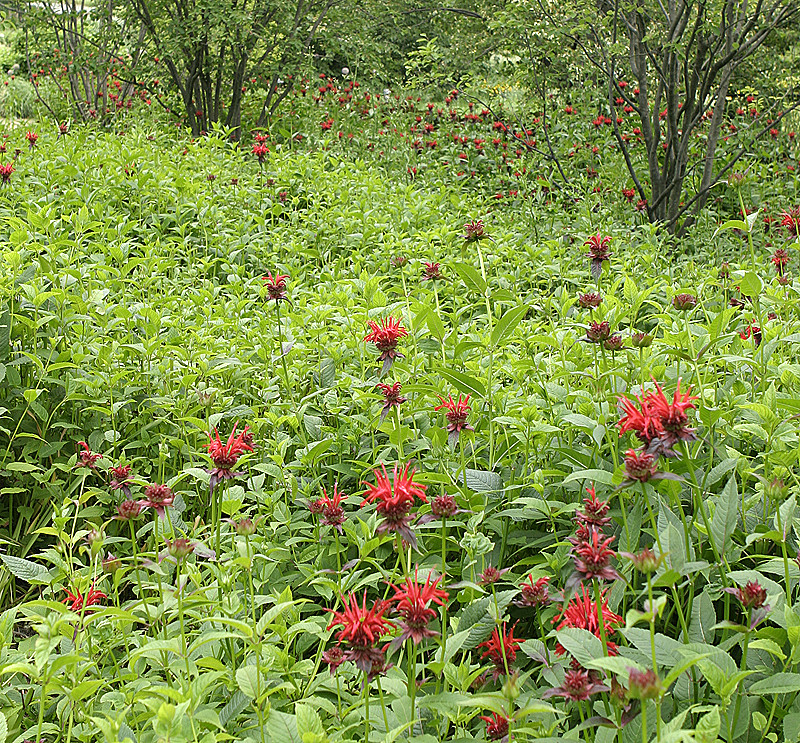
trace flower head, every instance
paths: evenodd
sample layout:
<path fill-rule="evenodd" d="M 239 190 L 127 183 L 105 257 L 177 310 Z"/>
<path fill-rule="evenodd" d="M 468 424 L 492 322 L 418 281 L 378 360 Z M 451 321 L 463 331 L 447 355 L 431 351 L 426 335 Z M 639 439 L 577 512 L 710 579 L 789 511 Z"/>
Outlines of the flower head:
<path fill-rule="evenodd" d="M 281 301 L 288 301 L 286 289 L 286 282 L 290 276 L 277 273 L 273 276 L 270 271 L 262 279 L 265 283 L 268 296 L 268 301 L 274 301 L 278 303 Z"/>
<path fill-rule="evenodd" d="M 485 232 L 484 224 L 482 220 L 474 220 L 464 225 L 464 233 L 463 237 L 466 242 L 474 242 L 489 237 Z"/>
<path fill-rule="evenodd" d="M 177 538 L 171 541 L 167 541 L 167 551 L 170 556 L 180 562 L 194 552 L 195 544 L 186 538 Z"/>
<path fill-rule="evenodd" d="M 264 162 L 269 152 L 269 150 L 265 144 L 261 143 L 255 143 L 252 148 L 252 154 L 256 156 L 261 166 Z"/>
<path fill-rule="evenodd" d="M 368 610 L 367 605 L 365 588 L 360 606 L 354 592 L 341 599 L 344 607 L 341 611 L 327 610 L 334 614 L 328 629 L 340 626 L 337 636 L 337 642 L 346 644 L 347 648 L 343 654 L 343 660 L 353 661 L 359 669 L 367 673 L 372 670 L 373 663 L 379 660 L 378 654 L 382 655 L 376 644 L 391 626 L 383 614 L 391 607 L 388 601 L 373 602 Z"/>
<path fill-rule="evenodd" d="M 632 335 L 631 340 L 631 345 L 636 348 L 645 348 L 650 346 L 653 341 L 653 337 L 647 333 L 641 332 L 637 332 Z"/>
<path fill-rule="evenodd" d="M 501 741 L 508 735 L 510 719 L 498 713 L 492 713 L 492 716 L 479 716 L 486 724 L 486 739 L 492 741 Z"/>
<path fill-rule="evenodd" d="M 781 226 L 785 228 L 790 238 L 795 238 L 800 236 L 800 206 L 796 207 L 793 207 L 781 213 Z"/>
<path fill-rule="evenodd" d="M 589 248 L 589 253 L 585 254 L 591 259 L 591 273 L 594 278 L 598 278 L 601 275 L 603 262 L 609 260 L 612 254 L 609 252 L 611 236 L 601 236 L 599 232 L 598 234 L 591 236 L 584 242 L 584 246 Z"/>
<path fill-rule="evenodd" d="M 632 449 L 628 449 L 624 461 L 626 479 L 641 482 L 646 482 L 652 478 L 658 470 L 655 455 L 646 451 L 639 451 Z"/>
<path fill-rule="evenodd" d="M 108 471 L 112 474 L 112 479 L 109 486 L 112 491 L 121 489 L 126 498 L 130 497 L 131 465 L 119 465 L 114 467 L 110 467 Z"/>
<path fill-rule="evenodd" d="M 39 136 L 37 133 L 31 131 L 27 131 L 25 137 L 28 142 L 30 150 L 33 150 L 38 140 Z"/>
<path fill-rule="evenodd" d="M 550 577 L 545 576 L 534 581 L 532 575 L 528 575 L 527 580 L 520 585 L 521 599 L 516 600 L 515 605 L 523 607 L 542 607 L 546 606 L 550 603 L 549 588 Z"/>
<path fill-rule="evenodd" d="M 144 508 L 154 508 L 159 517 L 163 518 L 165 514 L 165 509 L 173 504 L 174 498 L 174 493 L 168 486 L 161 484 L 151 484 L 145 490 L 143 499 L 137 502 Z"/>
<path fill-rule="evenodd" d="M 693 309 L 697 304 L 697 297 L 691 294 L 685 293 L 681 293 L 674 296 L 672 300 L 672 306 L 679 311 L 687 311 Z"/>
<path fill-rule="evenodd" d="M 516 653 L 522 641 L 521 638 L 515 638 L 513 633 L 516 625 L 507 631 L 505 622 L 502 626 L 502 638 L 496 626 L 490 639 L 478 645 L 478 649 L 486 648 L 481 657 L 483 659 L 488 658 L 493 665 L 492 675 L 495 679 L 504 674 L 516 658 Z"/>
<path fill-rule="evenodd" d="M 454 496 L 447 494 L 442 494 L 434 498 L 431 503 L 431 513 L 437 518 L 449 518 L 456 514 L 459 510 Z"/>
<path fill-rule="evenodd" d="M 328 665 L 331 675 L 335 673 L 338 668 L 344 661 L 344 652 L 339 645 L 330 648 L 322 653 L 322 661 Z"/>
<path fill-rule="evenodd" d="M 78 460 L 75 466 L 77 468 L 87 468 L 95 470 L 97 461 L 103 458 L 102 454 L 92 452 L 85 441 L 80 441 L 79 444 L 82 450 L 78 454 Z"/>
<path fill-rule="evenodd" d="M 607 340 L 611 336 L 610 324 L 606 321 L 600 322 L 592 321 L 587 329 L 585 340 L 590 343 L 601 343 Z"/>
<path fill-rule="evenodd" d="M 629 687 L 628 696 L 633 699 L 646 700 L 651 700 L 658 699 L 663 692 L 663 687 L 655 671 L 651 669 L 646 671 L 639 671 L 633 668 L 629 668 Z"/>
<path fill-rule="evenodd" d="M 602 296 L 598 293 L 584 293 L 578 296 L 578 305 L 582 308 L 586 309 L 587 308 L 593 309 L 599 307 L 603 300 Z"/>
<path fill-rule="evenodd" d="M 383 422 L 391 409 L 394 407 L 398 407 L 408 399 L 400 395 L 402 387 L 401 382 L 396 382 L 391 385 L 383 383 L 376 384 L 376 389 L 380 390 L 384 396 L 384 402 L 381 413 L 380 420 Z"/>
<path fill-rule="evenodd" d="M 650 548 L 644 548 L 638 553 L 634 554 L 626 552 L 620 552 L 621 555 L 629 559 L 633 563 L 634 567 L 642 573 L 647 574 L 655 572 L 664 558 L 664 555 L 657 556 Z"/>
<path fill-rule="evenodd" d="M 615 580 L 621 577 L 611 566 L 609 561 L 617 555 L 610 547 L 614 540 L 614 536 L 608 537 L 596 527 L 588 527 L 588 534 L 585 539 L 578 539 L 573 547 L 576 579 L 594 580 Z"/>
<path fill-rule="evenodd" d="M 440 397 L 441 404 L 434 408 L 435 411 L 446 409 L 445 416 L 448 422 L 449 441 L 452 447 L 455 448 L 462 430 L 470 431 L 474 430 L 467 422 L 470 394 L 463 398 L 459 395 L 457 401 L 450 395 L 448 401 Z"/>
<path fill-rule="evenodd" d="M 209 471 L 210 477 L 210 490 L 212 494 L 214 489 L 219 482 L 226 479 L 231 479 L 242 474 L 242 473 L 232 471 L 240 456 L 248 451 L 253 451 L 253 446 L 248 442 L 249 426 L 245 426 L 243 430 L 237 435 L 238 421 L 224 444 L 221 439 L 217 428 L 208 433 L 209 443 L 205 445 L 215 467 Z"/>
<path fill-rule="evenodd" d="M 425 494 L 426 486 L 413 482 L 414 469 L 409 470 L 410 465 L 406 464 L 401 470 L 396 464 L 390 479 L 385 467 L 375 471 L 376 485 L 367 484 L 367 490 L 362 507 L 368 503 L 377 502 L 376 509 L 383 519 L 377 530 L 379 534 L 397 532 L 405 543 L 416 546 L 416 538 L 411 528 L 412 515 L 410 513 L 415 497 L 427 503 Z"/>
<path fill-rule="evenodd" d="M 778 248 L 774 252 L 771 258 L 771 262 L 775 267 L 778 276 L 783 276 L 785 268 L 789 261 L 789 256 L 788 251 L 782 248 Z"/>
<path fill-rule="evenodd" d="M 320 513 L 322 517 L 321 523 L 326 526 L 331 526 L 341 533 L 343 530 L 342 526 L 345 521 L 345 512 L 341 504 L 343 500 L 348 497 L 338 491 L 338 483 L 335 483 L 332 497 L 329 497 L 325 489 L 323 487 L 323 495 L 317 502 L 320 506 Z"/>
<path fill-rule="evenodd" d="M 117 514 L 114 518 L 118 520 L 131 520 L 137 518 L 146 507 L 142 502 L 126 499 L 116 507 Z"/>
<path fill-rule="evenodd" d="M 599 683 L 596 679 L 594 673 L 583 668 L 569 668 L 565 673 L 564 680 L 561 686 L 546 690 L 543 694 L 543 698 L 549 698 L 557 696 L 563 697 L 573 701 L 585 701 L 598 692 L 610 691 L 609 687 Z"/>
<path fill-rule="evenodd" d="M 7 184 L 11 180 L 11 176 L 15 169 L 12 163 L 0 165 L 0 179 L 3 184 Z"/>
<path fill-rule="evenodd" d="M 398 343 L 401 338 L 408 336 L 408 331 L 402 326 L 401 321 L 389 315 L 378 322 L 374 321 L 368 321 L 370 332 L 364 337 L 364 341 L 375 345 L 380 353 L 379 360 L 383 361 L 381 374 L 385 374 L 390 369 L 396 358 L 404 358 L 403 354 L 399 353 L 396 349 Z"/>
<path fill-rule="evenodd" d="M 400 255 L 395 255 L 390 259 L 390 263 L 391 267 L 396 268 L 402 268 L 406 264 L 408 260 L 406 256 Z"/>
<path fill-rule="evenodd" d="M 594 486 L 585 489 L 589 497 L 584 498 L 583 511 L 577 511 L 575 519 L 578 523 L 582 523 L 590 526 L 601 527 L 609 523 L 610 519 L 607 515 L 610 508 L 609 501 L 600 501 L 597 497 Z"/>
<path fill-rule="evenodd" d="M 482 572 L 479 576 L 478 583 L 483 587 L 493 585 L 498 582 L 505 573 L 510 572 L 510 568 L 499 569 L 489 564 Z"/>
<path fill-rule="evenodd" d="M 400 587 L 391 585 L 395 592 L 393 599 L 395 612 L 402 617 L 399 626 L 402 632 L 393 642 L 393 646 L 399 646 L 408 638 L 418 645 L 425 637 L 434 637 L 437 633 L 428 627 L 429 623 L 436 618 L 437 613 L 430 605 L 435 604 L 442 606 L 448 595 L 446 591 L 438 587 L 441 576 L 432 581 L 429 574 L 424 584 L 419 582 L 416 570 L 414 579 L 408 578 Z"/>
<path fill-rule="evenodd" d="M 107 599 L 107 595 L 95 588 L 93 582 L 86 594 L 84 595 L 77 589 L 73 592 L 67 589 L 66 591 L 67 597 L 62 601 L 68 605 L 70 610 L 74 612 L 81 612 L 94 605 L 100 604 L 102 599 Z"/>
<path fill-rule="evenodd" d="M 601 632 L 598 620 L 598 611 L 596 602 L 592 598 L 585 584 L 581 584 L 578 591 L 554 621 L 560 621 L 556 628 L 558 630 L 568 627 L 585 629 L 601 639 Z M 614 632 L 615 626 L 623 621 L 622 617 L 611 611 L 605 598 L 605 590 L 601 594 L 601 606 L 600 611 L 607 639 Z M 608 640 L 609 655 L 616 655 L 616 644 Z M 559 655 L 563 655 L 566 651 L 562 646 L 558 645 L 555 652 Z"/>
<path fill-rule="evenodd" d="M 444 278 L 441 272 L 441 264 L 437 262 L 423 262 L 422 277 L 422 281 L 431 281 L 440 280 Z"/>

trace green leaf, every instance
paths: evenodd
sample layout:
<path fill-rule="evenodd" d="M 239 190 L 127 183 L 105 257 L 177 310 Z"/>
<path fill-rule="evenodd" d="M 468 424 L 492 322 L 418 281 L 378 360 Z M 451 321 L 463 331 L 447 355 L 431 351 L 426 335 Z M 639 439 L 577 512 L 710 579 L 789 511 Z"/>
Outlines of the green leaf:
<path fill-rule="evenodd" d="M 571 473 L 564 479 L 563 483 L 565 484 L 576 481 L 581 481 L 590 480 L 594 483 L 599 483 L 611 486 L 613 485 L 613 473 L 605 470 L 595 469 L 586 469 Z"/>
<path fill-rule="evenodd" d="M 466 469 L 464 475 L 467 487 L 474 492 L 500 494 L 503 488 L 502 480 L 497 473 L 482 470 Z M 464 477 L 459 480 L 464 483 Z"/>
<path fill-rule="evenodd" d="M 715 707 L 698 720 L 694 733 L 694 737 L 697 743 L 716 743 L 719 734 L 721 723 L 719 708 Z"/>
<path fill-rule="evenodd" d="M 714 626 L 716 625 L 717 620 L 713 602 L 707 592 L 705 591 L 696 597 L 692 605 L 692 614 L 691 621 L 688 628 L 688 637 L 691 642 L 701 642 L 713 645 L 715 634 Z"/>
<path fill-rule="evenodd" d="M 492 346 L 497 346 L 511 335 L 530 309 L 528 305 L 523 304 L 506 311 L 503 315 L 497 322 L 492 332 L 491 339 Z"/>
<path fill-rule="evenodd" d="M 297 731 L 302 740 L 307 733 L 322 737 L 325 733 L 320 716 L 316 710 L 308 704 L 302 703 L 297 703 L 294 708 L 296 719 Z"/>
<path fill-rule="evenodd" d="M 3 713 L 0 711 L 0 743 L 5 743 L 8 735 L 8 728 L 6 719 Z"/>
<path fill-rule="evenodd" d="M 787 693 L 791 693 L 800 691 L 800 673 L 791 673 L 786 672 L 773 674 L 769 677 L 755 683 L 749 688 L 749 692 L 758 695 L 766 695 Z"/>
<path fill-rule="evenodd" d="M 477 292 L 482 295 L 486 292 L 487 286 L 478 270 L 468 264 L 459 262 L 454 265 L 455 270 L 469 288 Z"/>
<path fill-rule="evenodd" d="M 219 714 L 219 720 L 221 725 L 225 727 L 239 715 L 249 704 L 249 698 L 240 690 L 236 690 L 233 694 L 228 702 Z"/>
<path fill-rule="evenodd" d="M 302 743 L 302 738 L 298 735 L 296 719 L 294 715 L 289 714 L 273 710 L 270 713 L 267 724 L 270 733 L 271 743 Z"/>
<path fill-rule="evenodd" d="M 456 371 L 445 367 L 437 367 L 436 372 L 447 381 L 451 383 L 461 393 L 472 395 L 482 398 L 486 397 L 486 389 L 482 382 L 465 373 Z"/>
<path fill-rule="evenodd" d="M 718 235 L 720 232 L 732 229 L 737 229 L 748 233 L 748 225 L 745 221 L 736 219 L 732 219 L 725 222 L 716 229 L 714 236 Z"/>
<path fill-rule="evenodd" d="M 763 290 L 763 283 L 759 276 L 754 272 L 750 271 L 741 279 L 739 286 L 741 294 L 746 296 L 755 297 L 755 298 L 759 297 Z"/>
<path fill-rule="evenodd" d="M 238 668 L 235 673 L 237 684 L 242 693 L 251 699 L 256 699 L 258 695 L 259 682 L 258 669 L 255 665 L 249 665 Z"/>
<path fill-rule="evenodd" d="M 26 559 L 10 555 L 0 555 L 0 558 L 12 574 L 17 578 L 25 581 L 31 584 L 46 584 L 50 582 L 50 576 L 47 568 L 39 564 Z"/>
<path fill-rule="evenodd" d="M 729 479 L 723 490 L 716 500 L 715 509 L 711 525 L 711 529 L 717 549 L 723 554 L 728 555 L 731 537 L 737 524 L 739 499 L 736 477 L 732 475 Z"/>
<path fill-rule="evenodd" d="M 593 633 L 581 628 L 566 628 L 559 631 L 556 636 L 559 644 L 585 668 L 588 664 L 604 656 L 602 642 Z"/>

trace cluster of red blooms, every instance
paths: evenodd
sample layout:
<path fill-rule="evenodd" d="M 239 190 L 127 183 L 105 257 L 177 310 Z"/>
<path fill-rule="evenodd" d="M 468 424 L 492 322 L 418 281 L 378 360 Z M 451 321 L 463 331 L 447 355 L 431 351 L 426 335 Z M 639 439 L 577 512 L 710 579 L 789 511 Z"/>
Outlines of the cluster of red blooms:
<path fill-rule="evenodd" d="M 460 435 L 463 430 L 471 431 L 475 430 L 467 422 L 470 394 L 463 398 L 459 395 L 457 401 L 450 395 L 448 401 L 440 397 L 441 404 L 434 408 L 435 411 L 446 410 L 445 416 L 448 422 L 449 442 L 454 449 L 458 442 Z"/>
<path fill-rule="evenodd" d="M 404 355 L 396 350 L 399 339 L 408 336 L 408 332 L 398 319 L 390 316 L 380 320 L 380 322 L 372 321 L 367 322 L 371 331 L 364 337 L 364 341 L 375 345 L 380 353 L 379 360 L 383 362 L 381 375 L 386 374 L 390 369 L 396 358 L 404 358 Z"/>
<path fill-rule="evenodd" d="M 682 393 L 679 380 L 671 401 L 667 398 L 661 386 L 655 382 L 655 389 L 633 400 L 626 397 L 619 397 L 619 404 L 624 414 L 618 424 L 621 434 L 631 430 L 643 444 L 643 448 L 638 451 L 631 449 L 627 451 L 625 463 L 627 479 L 626 484 L 637 482 L 645 482 L 655 477 L 665 477 L 666 473 L 657 473 L 656 461 L 659 456 L 678 457 L 673 447 L 680 442 L 691 442 L 697 439 L 695 429 L 690 427 L 686 410 L 696 408 L 693 402 L 698 397 L 691 395 L 691 387 Z"/>
<path fill-rule="evenodd" d="M 249 451 L 253 451 L 252 438 L 252 433 L 247 425 L 237 436 L 238 421 L 236 422 L 226 442 L 222 442 L 218 431 L 215 427 L 213 433 L 208 432 L 209 442 L 206 447 L 214 465 L 213 469 L 208 470 L 210 476 L 210 491 L 212 495 L 217 484 L 223 480 L 234 478 L 244 473 L 232 471 L 241 455 Z"/>
<path fill-rule="evenodd" d="M 3 184 L 7 184 L 10 180 L 11 176 L 14 171 L 13 163 L 9 163 L 0 165 L 0 179 Z"/>
<path fill-rule="evenodd" d="M 317 514 L 321 515 L 321 523 L 325 526 L 330 526 L 334 528 L 341 534 L 343 530 L 342 526 L 345 520 L 345 512 L 341 504 L 346 496 L 338 491 L 338 483 L 334 485 L 333 497 L 329 497 L 325 489 L 323 487 L 323 495 L 319 498 L 309 503 L 309 509 L 312 514 Z"/>
<path fill-rule="evenodd" d="M 374 473 L 376 481 L 375 485 L 367 484 L 367 490 L 362 507 L 375 501 L 377 513 L 383 518 L 377 529 L 378 534 L 397 533 L 405 544 L 416 547 L 416 537 L 410 526 L 415 515 L 410 512 L 416 498 L 427 503 L 427 498 L 425 494 L 426 486 L 413 481 L 414 469 L 409 469 L 410 465 L 406 464 L 402 469 L 396 464 L 390 477 L 384 465 Z"/>
<path fill-rule="evenodd" d="M 375 602 L 368 608 L 365 588 L 360 605 L 354 592 L 341 599 L 344 607 L 341 611 L 329 610 L 334 615 L 328 628 L 341 627 L 336 637 L 337 645 L 324 653 L 323 658 L 333 672 L 344 661 L 351 661 L 370 678 L 386 670 L 386 649 L 397 647 L 407 640 L 411 640 L 415 645 L 438 634 L 428 626 L 436 616 L 433 604 L 441 606 L 448 597 L 447 592 L 439 587 L 441 576 L 434 579 L 429 575 L 424 583 L 419 582 L 416 570 L 413 579 L 409 577 L 399 586 L 392 585 L 396 595 L 388 599 Z M 392 641 L 379 648 L 379 644 L 393 628 L 400 631 Z M 398 620 L 395 626 L 385 616 L 388 612 L 396 615 Z"/>
<path fill-rule="evenodd" d="M 793 207 L 781 213 L 781 226 L 785 228 L 790 239 L 800 237 L 800 207 Z"/>
<path fill-rule="evenodd" d="M 603 262 L 610 259 L 611 255 L 609 251 L 611 239 L 611 236 L 602 236 L 598 234 L 591 236 L 585 241 L 584 246 L 589 248 L 589 252 L 587 255 L 591 261 L 591 274 L 595 279 L 599 278 L 602 272 L 602 266 Z"/>
<path fill-rule="evenodd" d="M 274 301 L 278 303 L 281 301 L 288 301 L 286 286 L 286 282 L 290 276 L 277 273 L 273 276 L 271 272 L 267 272 L 266 276 L 263 277 L 267 291 L 268 301 Z"/>
<path fill-rule="evenodd" d="M 63 601 L 68 606 L 71 611 L 79 613 L 94 605 L 100 604 L 102 599 L 107 599 L 107 595 L 101 591 L 96 589 L 93 582 L 86 594 L 82 594 L 77 588 L 73 592 L 67 589 L 66 592 L 67 596 Z"/>
<path fill-rule="evenodd" d="M 611 520 L 608 516 L 609 502 L 598 500 L 594 486 L 587 489 L 588 496 L 584 501 L 584 509 L 576 512 L 575 521 L 577 528 L 574 536 L 569 538 L 572 548 L 575 570 L 565 586 L 569 590 L 586 580 L 617 580 L 620 576 L 611 565 L 610 560 L 617 555 L 610 547 L 614 540 L 613 536 L 606 536 L 602 529 Z"/>

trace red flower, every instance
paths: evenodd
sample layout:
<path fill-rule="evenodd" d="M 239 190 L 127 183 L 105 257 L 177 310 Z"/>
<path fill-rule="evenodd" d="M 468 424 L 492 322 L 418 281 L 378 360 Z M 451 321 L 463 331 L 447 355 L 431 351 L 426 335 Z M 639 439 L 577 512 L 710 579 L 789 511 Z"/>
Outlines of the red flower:
<path fill-rule="evenodd" d="M 27 131 L 25 137 L 29 144 L 29 149 L 32 150 L 36 145 L 39 136 L 36 132 Z"/>
<path fill-rule="evenodd" d="M 597 637 L 601 638 L 600 626 L 598 622 L 597 603 L 592 599 L 586 586 L 581 584 L 579 594 L 578 591 L 554 621 L 561 620 L 555 629 L 560 630 L 566 627 L 586 629 Z M 608 604 L 604 597 L 605 591 L 601 594 L 601 614 L 607 639 L 615 629 L 614 625 L 623 622 L 622 618 L 609 609 Z M 616 655 L 616 644 L 608 640 L 609 655 Z M 556 649 L 557 655 L 562 655 L 567 651 L 559 644 Z"/>
<path fill-rule="evenodd" d="M 583 293 L 578 298 L 578 305 L 582 308 L 589 308 L 591 309 L 599 307 L 603 300 L 600 294 L 596 293 Z"/>
<path fill-rule="evenodd" d="M 611 236 L 602 236 L 598 234 L 591 236 L 585 241 L 584 246 L 589 248 L 589 252 L 586 256 L 591 258 L 591 273 L 594 278 L 598 278 L 601 274 L 603 262 L 610 259 L 611 255 L 609 251 Z"/>
<path fill-rule="evenodd" d="M 523 597 L 515 602 L 515 605 L 523 607 L 542 607 L 550 604 L 549 587 L 550 577 L 543 577 L 534 582 L 532 575 L 528 575 L 527 582 L 523 582 L 520 586 L 520 591 Z"/>
<path fill-rule="evenodd" d="M 610 560 L 617 555 L 610 547 L 615 537 L 608 537 L 596 527 L 588 527 L 588 534 L 585 539 L 581 539 L 573 546 L 575 569 L 578 579 L 584 579 L 615 580 L 621 577 L 610 565 Z"/>
<path fill-rule="evenodd" d="M 80 440 L 79 445 L 82 449 L 78 454 L 78 461 L 75 466 L 77 468 L 84 468 L 96 469 L 96 464 L 97 460 L 102 459 L 103 455 L 91 451 L 86 442 Z"/>
<path fill-rule="evenodd" d="M 600 343 L 608 340 L 611 334 L 609 322 L 605 321 L 601 322 L 592 321 L 588 327 L 585 340 L 591 343 Z"/>
<path fill-rule="evenodd" d="M 468 404 L 471 395 L 462 398 L 460 394 L 457 400 L 454 400 L 451 394 L 447 401 L 440 397 L 441 404 L 433 409 L 437 411 L 444 409 L 447 411 L 445 415 L 448 422 L 449 441 L 452 447 L 455 448 L 462 430 L 474 431 L 474 429 L 466 422 L 468 413 L 470 408 Z"/>
<path fill-rule="evenodd" d="M 694 295 L 686 293 L 682 293 L 674 296 L 672 300 L 672 304 L 674 308 L 680 311 L 687 311 L 693 309 L 697 303 L 697 299 Z"/>
<path fill-rule="evenodd" d="M 376 511 L 384 518 L 377 530 L 379 534 L 391 532 L 397 532 L 405 543 L 416 546 L 416 538 L 410 527 L 411 518 L 410 513 L 415 497 L 427 503 L 425 494 L 426 486 L 413 482 L 414 469 L 410 471 L 407 463 L 402 470 L 395 464 L 391 480 L 384 466 L 375 471 L 376 485 L 367 484 L 368 489 L 362 506 L 377 501 Z"/>
<path fill-rule="evenodd" d="M 323 496 L 315 502 L 319 507 L 319 512 L 322 516 L 322 525 L 329 526 L 336 528 L 341 533 L 343 524 L 345 520 L 345 513 L 341 503 L 347 497 L 338 491 L 338 483 L 335 482 L 333 496 L 329 497 L 325 489 L 323 487 Z"/>
<path fill-rule="evenodd" d="M 277 273 L 274 277 L 269 271 L 267 275 L 261 279 L 265 282 L 268 294 L 268 300 L 277 302 L 282 301 L 288 301 L 286 290 L 286 282 L 290 277 L 287 275 L 282 275 Z"/>
<path fill-rule="evenodd" d="M 67 597 L 62 601 L 68 605 L 70 610 L 79 613 L 90 607 L 101 603 L 101 599 L 107 599 L 107 595 L 96 589 L 93 582 L 88 591 L 84 597 L 77 588 L 74 593 L 66 589 Z"/>
<path fill-rule="evenodd" d="M 484 224 L 482 220 L 474 220 L 464 225 L 464 233 L 463 237 L 466 242 L 474 242 L 488 237 L 485 232 Z"/>
<path fill-rule="evenodd" d="M 380 418 L 382 423 L 388 414 L 392 407 L 399 407 L 400 404 L 407 401 L 407 398 L 400 396 L 401 386 L 401 382 L 396 382 L 392 385 L 382 383 L 376 384 L 376 389 L 380 389 L 385 398 Z"/>
<path fill-rule="evenodd" d="M 396 349 L 399 339 L 408 336 L 408 332 L 395 317 L 390 316 L 381 319 L 380 323 L 373 321 L 368 322 L 370 332 L 364 337 L 364 341 L 375 345 L 380 353 L 379 360 L 383 361 L 381 374 L 385 374 L 391 367 L 396 358 L 404 358 L 403 354 L 399 353 Z"/>
<path fill-rule="evenodd" d="M 543 699 L 558 696 L 564 697 L 573 701 L 585 701 L 598 692 L 603 692 L 611 690 L 608 686 L 597 683 L 592 672 L 582 668 L 570 668 L 565 672 L 564 681 L 561 686 L 546 690 L 542 695 Z"/>
<path fill-rule="evenodd" d="M 399 625 L 401 632 L 400 636 L 393 641 L 393 646 L 398 646 L 407 639 L 411 639 L 415 644 L 419 644 L 425 637 L 434 637 L 438 633 L 428 628 L 428 624 L 436 617 L 436 611 L 430 607 L 434 603 L 442 606 L 444 601 L 448 598 L 448 594 L 445 590 L 437 588 L 442 576 L 436 578 L 432 583 L 430 573 L 424 584 L 419 584 L 416 570 L 414 579 L 407 578 L 405 583 L 399 587 L 392 585 L 395 592 L 393 599 L 395 603 L 395 611 L 403 618 Z"/>
<path fill-rule="evenodd" d="M 112 467 L 108 470 L 112 474 L 112 479 L 109 486 L 112 491 L 117 490 L 122 490 L 126 498 L 130 497 L 130 488 L 129 483 L 131 480 L 130 475 L 131 469 L 130 465 Z"/>
<path fill-rule="evenodd" d="M 506 664 L 511 665 L 516 658 L 516 653 L 521 642 L 521 638 L 515 638 L 513 634 L 516 624 L 507 632 L 505 623 L 503 623 L 501 637 L 496 626 L 490 639 L 478 645 L 477 648 L 487 648 L 480 658 L 488 658 L 494 666 L 492 674 L 494 679 L 506 673 Z"/>
<path fill-rule="evenodd" d="M 422 281 L 432 281 L 439 280 L 443 278 L 441 271 L 441 264 L 434 262 L 423 262 L 423 272 Z"/>
<path fill-rule="evenodd" d="M 482 716 L 479 718 L 486 722 L 486 734 L 487 740 L 496 741 L 504 739 L 508 735 L 510 719 L 497 713 L 492 713 L 492 717 Z"/>
<path fill-rule="evenodd" d="M 454 496 L 447 494 L 442 494 L 434 498 L 431 504 L 431 513 L 437 518 L 446 518 L 451 517 L 459 511 Z"/>
<path fill-rule="evenodd" d="M 780 277 L 784 274 L 784 270 L 789 261 L 789 254 L 785 249 L 777 248 L 771 257 L 771 261 L 775 267 L 777 273 Z"/>
<path fill-rule="evenodd" d="M 13 163 L 7 163 L 9 164 L 0 165 L 0 178 L 3 184 L 10 182 L 11 175 L 14 171 Z"/>
<path fill-rule="evenodd" d="M 172 491 L 168 486 L 160 484 L 152 484 L 146 488 L 143 499 L 138 502 L 143 508 L 149 507 L 155 509 L 159 517 L 164 518 L 166 507 L 172 506 L 174 499 L 174 495 Z"/>
<path fill-rule="evenodd" d="M 760 345 L 762 338 L 762 332 L 760 327 L 756 325 L 754 319 L 749 322 L 744 331 L 740 332 L 740 337 L 742 340 L 746 340 L 752 337 L 756 348 Z"/>
<path fill-rule="evenodd" d="M 225 479 L 231 479 L 242 474 L 232 471 L 240 456 L 247 451 L 253 451 L 253 446 L 248 442 L 252 440 L 249 436 L 250 431 L 247 425 L 237 437 L 238 421 L 234 426 L 226 444 L 221 441 L 217 427 L 213 433 L 208 432 L 209 442 L 206 447 L 214 465 L 214 469 L 208 471 L 211 476 L 210 483 L 211 494 L 219 482 Z"/>
<path fill-rule="evenodd" d="M 339 643 L 346 643 L 348 647 L 343 654 L 342 659 L 354 662 L 358 668 L 366 673 L 370 673 L 374 663 L 379 663 L 383 658 L 383 654 L 375 645 L 391 626 L 383 616 L 390 606 L 390 601 L 377 601 L 368 610 L 366 606 L 366 590 L 365 588 L 360 607 L 354 592 L 342 598 L 344 608 L 341 612 L 328 609 L 334 615 L 328 629 L 338 626 L 342 626 L 336 638 Z"/>
<path fill-rule="evenodd" d="M 737 596 L 746 609 L 759 609 L 764 606 L 767 598 L 767 591 L 756 581 L 747 582 L 744 588 L 731 588 L 729 592 Z"/>
<path fill-rule="evenodd" d="M 328 665 L 332 676 L 338 668 L 344 661 L 344 653 L 339 646 L 334 646 L 322 653 L 322 661 Z"/>
<path fill-rule="evenodd" d="M 610 519 L 607 514 L 610 509 L 609 501 L 601 501 L 597 498 L 594 486 L 590 486 L 586 491 L 589 497 L 584 499 L 584 510 L 576 512 L 575 520 L 579 523 L 582 523 L 590 526 L 601 527 L 609 523 Z"/>
<path fill-rule="evenodd" d="M 146 507 L 143 502 L 126 499 L 116 507 L 117 514 L 114 518 L 118 520 L 129 520 L 137 518 Z"/>
<path fill-rule="evenodd" d="M 800 236 L 800 207 L 794 207 L 781 213 L 781 224 L 786 230 L 790 237 L 796 237 Z"/>
<path fill-rule="evenodd" d="M 647 482 L 656 474 L 657 470 L 656 457 L 652 454 L 645 451 L 640 452 L 633 449 L 628 449 L 626 455 L 624 464 L 626 477 L 627 479 L 641 482 Z"/>

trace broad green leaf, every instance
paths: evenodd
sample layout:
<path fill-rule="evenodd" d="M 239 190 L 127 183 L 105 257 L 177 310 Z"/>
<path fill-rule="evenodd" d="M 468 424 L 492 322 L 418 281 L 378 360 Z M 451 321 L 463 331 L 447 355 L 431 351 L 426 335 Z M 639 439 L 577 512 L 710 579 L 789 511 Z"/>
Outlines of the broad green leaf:
<path fill-rule="evenodd" d="M 800 691 L 800 673 L 781 672 L 773 674 L 766 678 L 753 684 L 748 691 L 753 694 L 764 695 L 791 693 Z"/>
<path fill-rule="evenodd" d="M 486 389 L 482 382 L 467 374 L 443 367 L 437 367 L 436 372 L 447 381 L 451 383 L 460 392 L 482 398 L 486 397 Z"/>
<path fill-rule="evenodd" d="M 25 581 L 29 583 L 46 584 L 50 582 L 50 575 L 46 567 L 29 560 L 11 555 L 0 555 L 0 558 L 12 574 L 17 578 Z"/>
<path fill-rule="evenodd" d="M 512 335 L 514 331 L 530 309 L 528 305 L 523 304 L 508 310 L 504 314 L 496 323 L 491 335 L 491 344 L 496 347 Z"/>
<path fill-rule="evenodd" d="M 487 287 L 479 271 L 469 264 L 459 262 L 454 265 L 455 270 L 469 288 L 482 295 L 485 294 Z"/>

